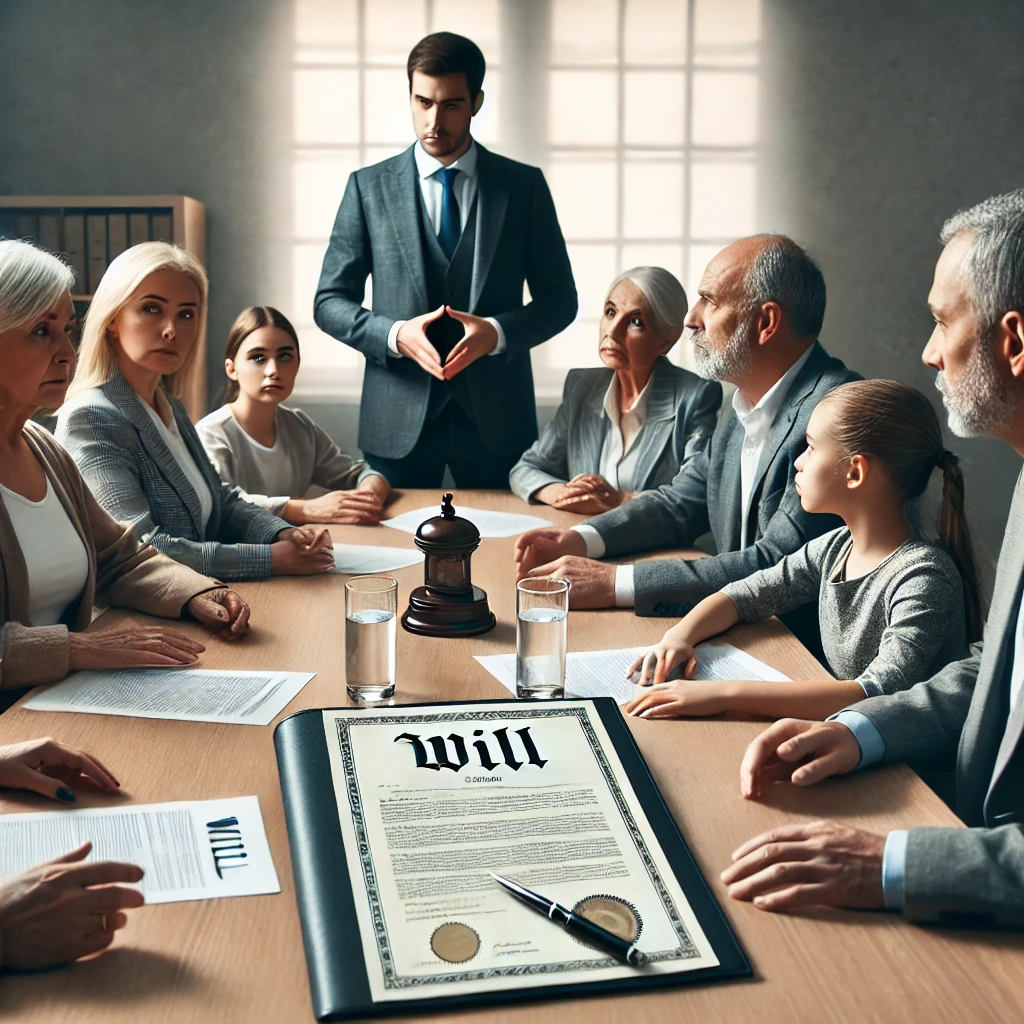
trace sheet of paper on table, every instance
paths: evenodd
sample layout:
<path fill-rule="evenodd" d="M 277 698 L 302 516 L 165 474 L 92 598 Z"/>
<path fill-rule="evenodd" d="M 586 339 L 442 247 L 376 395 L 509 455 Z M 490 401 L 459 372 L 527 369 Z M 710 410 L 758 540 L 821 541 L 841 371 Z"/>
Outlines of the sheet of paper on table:
<path fill-rule="evenodd" d="M 348 868 L 359 927 L 347 955 L 357 957 L 360 939 L 372 998 L 375 1002 L 513 989 L 526 983 L 567 983 L 630 978 L 636 970 L 584 945 L 519 903 L 493 882 L 490 871 L 507 875 L 569 906 L 586 899 L 609 901 L 641 923 L 639 944 L 648 959 L 648 974 L 686 973 L 719 963 L 645 815 L 593 703 L 562 701 L 534 703 L 497 710 L 489 704 L 322 712 L 344 847 L 338 870 Z"/>
<path fill-rule="evenodd" d="M 344 574 L 365 574 L 391 571 L 420 563 L 425 559 L 423 553 L 417 549 L 349 544 L 334 544 L 335 571 Z"/>
<path fill-rule="evenodd" d="M 73 850 L 87 840 L 94 843 L 88 861 L 109 860 L 137 864 L 146 872 L 138 887 L 150 904 L 281 892 L 270 852 L 257 795 L 235 798 L 0 815 L 0 883 L 29 868 Z"/>
<path fill-rule="evenodd" d="M 508 513 L 471 508 L 455 504 L 456 516 L 472 521 L 479 531 L 482 538 L 495 538 L 515 536 L 528 530 L 552 525 L 550 521 L 531 515 L 516 513 Z M 439 506 L 432 506 L 404 513 L 396 517 L 382 521 L 383 525 L 414 534 L 418 528 L 425 520 L 439 515 Z"/>
<path fill-rule="evenodd" d="M 648 647 L 568 653 L 566 657 L 565 680 L 565 696 L 583 698 L 603 696 L 612 697 L 623 705 L 646 690 L 629 681 L 625 674 L 630 665 L 648 651 Z M 745 652 L 728 643 L 701 643 L 695 649 L 698 662 L 697 680 L 757 680 L 790 681 L 788 677 Z M 474 656 L 481 665 L 513 693 L 516 689 L 516 654 Z"/>
<path fill-rule="evenodd" d="M 86 713 L 173 720 L 195 721 L 267 726 L 316 674 L 295 672 L 151 668 L 78 672 L 29 698 L 23 706 L 29 710 Z"/>

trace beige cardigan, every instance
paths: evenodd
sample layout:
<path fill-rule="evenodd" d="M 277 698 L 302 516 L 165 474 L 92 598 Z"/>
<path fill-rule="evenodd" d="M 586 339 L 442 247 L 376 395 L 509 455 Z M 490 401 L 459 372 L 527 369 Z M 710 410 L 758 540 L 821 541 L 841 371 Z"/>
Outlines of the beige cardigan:
<path fill-rule="evenodd" d="M 44 469 L 53 488 L 83 542 L 89 560 L 85 587 L 76 604 L 69 608 L 67 617 L 75 631 L 84 630 L 90 623 L 95 602 L 167 618 L 178 618 L 190 598 L 223 584 L 198 573 L 147 546 L 140 545 L 130 529 L 116 522 L 95 500 L 68 454 L 44 428 L 29 420 L 24 429 L 24 437 Z M 29 626 L 29 582 L 25 561 L 7 510 L 0 496 L 0 602 L 3 617 L 0 626 L 0 689 L 8 690 L 62 679 L 69 671 L 70 642 L 68 625 Z"/>

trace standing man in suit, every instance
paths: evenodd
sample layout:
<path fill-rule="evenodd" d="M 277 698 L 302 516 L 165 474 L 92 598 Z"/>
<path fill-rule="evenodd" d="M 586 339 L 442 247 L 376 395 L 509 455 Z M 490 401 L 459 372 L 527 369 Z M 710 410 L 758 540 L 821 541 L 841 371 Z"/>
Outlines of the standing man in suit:
<path fill-rule="evenodd" d="M 483 103 L 484 56 L 472 40 L 442 31 L 423 38 L 410 53 L 407 66 L 413 122 L 418 141 L 401 155 L 354 173 L 349 180 L 326 253 L 315 299 L 314 320 L 322 330 L 364 354 L 366 363 L 360 411 L 359 444 L 369 464 L 397 487 L 439 487 L 447 464 L 458 487 L 508 489 L 509 471 L 538 435 L 530 351 L 566 327 L 577 313 L 577 298 L 569 261 L 549 191 L 541 171 L 494 154 L 472 140 L 471 121 Z M 373 310 L 362 307 L 367 276 L 373 277 Z M 524 282 L 528 285 L 532 301 L 523 304 Z"/>
<path fill-rule="evenodd" d="M 811 903 L 861 908 L 890 908 L 919 923 L 1024 928 L 1024 475 L 1022 471 L 1011 504 L 983 643 L 974 644 L 971 655 L 905 692 L 860 701 L 824 723 L 787 719 L 774 724 L 750 745 L 741 768 L 741 787 L 746 797 L 756 797 L 778 780 L 806 786 L 875 762 L 925 758 L 957 762 L 957 812 L 969 828 L 919 828 L 879 835 L 823 821 L 782 827 L 752 839 L 737 850 L 723 876 L 733 897 L 753 900 L 761 909 L 780 910 Z M 1024 458 L 1024 190 L 989 199 L 947 220 L 940 237 L 943 244 L 928 301 L 936 324 L 922 359 L 935 370 L 952 431 L 961 436 L 987 434 L 1005 440 Z"/>
<path fill-rule="evenodd" d="M 571 604 L 581 608 L 634 606 L 641 615 L 682 616 L 709 594 L 778 561 L 815 537 L 842 524 L 836 517 L 804 512 L 793 483 L 793 463 L 805 447 L 805 426 L 817 402 L 832 388 L 860 377 L 826 353 L 817 340 L 825 310 L 825 284 L 820 269 L 803 249 L 784 235 L 758 235 L 730 244 L 712 259 L 701 280 L 698 299 L 685 320 L 696 350 L 696 371 L 706 378 L 734 383 L 738 388 L 704 451 L 683 465 L 671 483 L 638 495 L 635 499 L 569 530 L 545 529 L 526 532 L 515 545 L 519 575 L 549 575 L 572 580 Z M 711 529 L 718 555 L 702 560 L 668 559 L 617 566 L 595 560 L 669 547 L 687 547 Z M 819 648 L 816 608 L 792 613 L 785 620 L 808 646 Z"/>

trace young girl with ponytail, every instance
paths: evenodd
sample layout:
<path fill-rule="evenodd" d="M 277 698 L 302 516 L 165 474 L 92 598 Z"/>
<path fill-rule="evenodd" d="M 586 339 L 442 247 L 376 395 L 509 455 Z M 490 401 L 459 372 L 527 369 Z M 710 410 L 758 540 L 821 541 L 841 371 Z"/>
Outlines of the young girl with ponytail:
<path fill-rule="evenodd" d="M 626 712 L 646 718 L 710 715 L 730 711 L 762 716 L 822 719 L 867 696 L 903 690 L 928 679 L 948 663 L 968 656 L 968 644 L 981 636 L 981 613 L 975 565 L 964 509 L 964 486 L 956 455 L 944 448 L 938 418 L 925 396 L 910 386 L 887 380 L 867 380 L 839 386 L 818 403 L 807 425 L 805 452 L 795 461 L 795 485 L 805 511 L 837 514 L 847 525 L 812 541 L 777 564 L 730 585 L 700 602 L 629 670 L 651 689 L 625 706 Z M 756 621 L 800 606 L 817 600 L 823 647 L 835 680 L 778 682 L 750 681 L 695 681 L 694 646 L 742 621 Z M 907 516 L 907 506 L 920 497 L 936 467 L 943 475 L 938 545 L 919 539 Z M 666 681 L 675 672 L 684 678 Z"/>

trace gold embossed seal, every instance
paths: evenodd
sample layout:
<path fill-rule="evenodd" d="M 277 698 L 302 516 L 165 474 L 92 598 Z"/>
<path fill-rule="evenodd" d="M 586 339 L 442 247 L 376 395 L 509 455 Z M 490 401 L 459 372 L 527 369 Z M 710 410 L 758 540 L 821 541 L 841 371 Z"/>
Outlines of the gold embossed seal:
<path fill-rule="evenodd" d="M 462 923 L 450 922 L 438 927 L 431 936 L 430 945 L 436 956 L 449 963 L 461 963 L 471 960 L 480 949 L 480 937 L 474 929 Z"/>
<path fill-rule="evenodd" d="M 573 912 L 602 927 L 623 939 L 633 942 L 637 939 L 642 928 L 642 921 L 636 908 L 625 900 L 613 896 L 601 894 L 588 897 L 576 903 L 573 908 Z"/>

